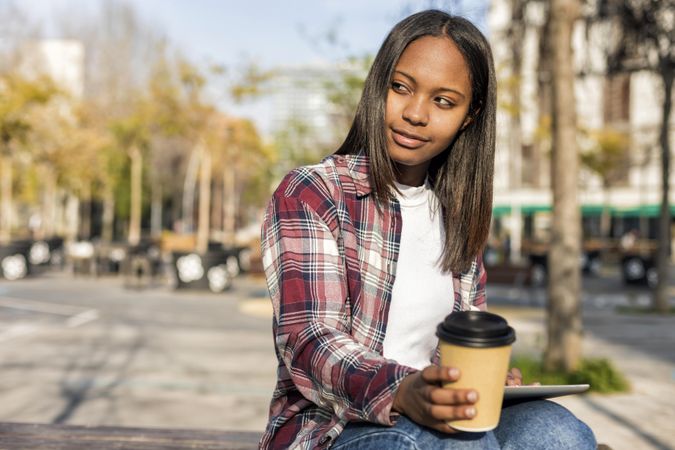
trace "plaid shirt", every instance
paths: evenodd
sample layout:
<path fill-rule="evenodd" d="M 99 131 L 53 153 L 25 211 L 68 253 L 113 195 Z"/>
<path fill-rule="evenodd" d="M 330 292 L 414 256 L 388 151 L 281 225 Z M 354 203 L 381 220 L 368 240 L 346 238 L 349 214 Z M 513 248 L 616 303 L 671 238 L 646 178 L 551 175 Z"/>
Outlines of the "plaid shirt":
<path fill-rule="evenodd" d="M 274 194 L 267 209 L 262 228 L 262 247 L 263 263 L 274 311 L 273 330 L 278 361 L 277 382 L 270 408 L 270 419 L 260 444 L 261 449 L 305 449 L 328 448 L 349 421 L 363 421 L 392 426 L 397 416 L 391 409 L 397 389 L 403 378 L 416 370 L 383 358 L 382 351 L 401 235 L 401 217 L 399 203 L 393 199 L 378 210 L 370 188 L 367 157 L 363 155 L 332 155 L 317 165 L 298 168 L 286 176 Z M 449 300 L 454 302 L 453 310 L 484 308 L 486 275 L 479 257 L 467 273 L 453 274 L 455 293 L 449 293 Z"/>

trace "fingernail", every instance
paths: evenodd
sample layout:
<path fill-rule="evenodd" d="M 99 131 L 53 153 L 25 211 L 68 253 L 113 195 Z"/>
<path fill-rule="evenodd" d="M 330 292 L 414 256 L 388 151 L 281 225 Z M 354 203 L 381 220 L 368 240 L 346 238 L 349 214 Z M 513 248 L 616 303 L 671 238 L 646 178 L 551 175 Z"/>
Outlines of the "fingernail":
<path fill-rule="evenodd" d="M 451 378 L 455 378 L 459 377 L 459 370 L 456 368 L 450 368 L 448 371 L 448 373 Z"/>
<path fill-rule="evenodd" d="M 476 412 L 475 408 L 471 407 L 465 410 L 465 413 L 467 417 L 474 417 L 476 413 Z"/>
<path fill-rule="evenodd" d="M 474 391 L 470 391 L 467 395 L 467 399 L 469 402 L 473 402 L 477 401 L 477 393 Z"/>

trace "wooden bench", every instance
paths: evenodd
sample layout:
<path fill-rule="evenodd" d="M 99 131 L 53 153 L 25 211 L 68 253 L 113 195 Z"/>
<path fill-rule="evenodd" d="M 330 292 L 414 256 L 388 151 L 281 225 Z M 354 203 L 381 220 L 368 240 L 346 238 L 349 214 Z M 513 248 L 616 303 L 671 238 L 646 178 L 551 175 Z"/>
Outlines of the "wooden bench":
<path fill-rule="evenodd" d="M 113 427 L 93 427 L 45 424 L 7 423 L 0 423 L 0 450 L 172 450 L 192 449 L 197 450 L 255 450 L 262 433 L 250 432 L 204 430 L 187 430 Z"/>

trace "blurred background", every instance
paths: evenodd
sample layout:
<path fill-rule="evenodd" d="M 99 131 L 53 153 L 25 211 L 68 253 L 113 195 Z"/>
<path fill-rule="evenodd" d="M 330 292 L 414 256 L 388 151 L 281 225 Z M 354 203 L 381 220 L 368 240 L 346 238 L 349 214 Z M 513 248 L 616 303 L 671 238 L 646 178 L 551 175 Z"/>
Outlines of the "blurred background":
<path fill-rule="evenodd" d="M 283 175 L 296 166 L 317 161 L 337 149 L 349 128 L 368 68 L 387 32 L 402 18 L 421 9 L 438 8 L 470 18 L 486 35 L 493 46 L 499 93 L 493 222 L 485 254 L 495 298 L 510 307 L 523 304 L 545 314 L 555 202 L 551 178 L 576 179 L 578 224 L 568 224 L 578 238 L 578 269 L 583 275 L 581 307 L 656 309 L 672 326 L 671 246 L 674 205 L 670 203 L 670 143 L 672 136 L 673 27 L 675 12 L 674 2 L 589 0 L 581 2 L 569 43 L 574 51 L 572 88 L 566 95 L 575 99 L 576 139 L 568 148 L 579 158 L 577 166 L 556 166 L 552 157 L 555 123 L 552 83 L 559 68 L 552 59 L 554 40 L 549 2 L 517 0 L 415 1 L 411 0 L 247 2 L 204 0 L 0 0 L 0 319 L 0 342 L 11 342 L 0 383 L 11 394 L 0 420 L 159 426 L 195 426 L 262 430 L 274 378 L 274 359 L 267 302 L 259 251 L 260 222 L 266 202 Z M 185 418 L 183 403 L 167 401 L 166 392 L 186 397 L 209 394 L 199 408 L 214 414 Z M 152 341 L 166 352 L 144 360 L 134 379 L 132 360 Z M 675 356 L 658 341 L 655 364 L 668 364 L 671 390 Z M 120 400 L 116 408 L 109 401 L 125 389 L 137 393 L 150 386 L 142 400 Z M 40 364 L 61 351 L 73 358 L 53 363 L 52 374 Z M 16 391 L 30 373 L 40 389 Z M 221 398 L 228 398 L 237 414 L 223 417 Z M 207 334 L 183 349 L 188 330 Z M 240 367 L 256 367 L 257 375 L 242 381 Z M 171 351 L 184 352 L 190 362 L 172 361 Z M 170 380 L 161 377 L 170 367 L 184 370 Z M 123 358 L 118 352 L 119 341 L 131 345 Z M 126 362 L 109 372 L 117 356 Z M 542 330 L 532 346 L 541 350 Z M 666 256 L 663 265 L 657 261 L 659 248 Z M 211 348 L 215 339 L 226 347 Z"/>

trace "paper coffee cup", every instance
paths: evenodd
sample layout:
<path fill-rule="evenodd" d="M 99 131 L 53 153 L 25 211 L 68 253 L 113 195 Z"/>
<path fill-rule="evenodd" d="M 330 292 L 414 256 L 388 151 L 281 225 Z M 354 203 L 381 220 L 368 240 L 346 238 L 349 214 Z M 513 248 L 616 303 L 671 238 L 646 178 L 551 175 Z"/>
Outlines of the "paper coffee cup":
<path fill-rule="evenodd" d="M 444 385 L 449 388 L 477 390 L 480 399 L 475 403 L 476 414 L 471 420 L 460 420 L 448 422 L 452 428 L 463 431 L 480 432 L 492 430 L 498 425 L 501 409 L 505 384 L 511 352 L 511 345 L 515 340 L 515 332 L 501 316 L 481 311 L 452 312 L 437 328 L 437 335 L 440 340 L 440 353 L 441 365 L 458 368 L 461 373 L 460 380 Z"/>

